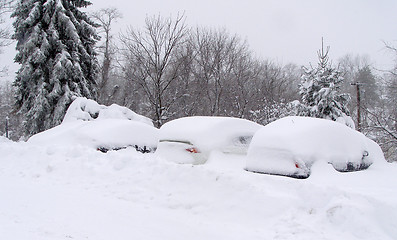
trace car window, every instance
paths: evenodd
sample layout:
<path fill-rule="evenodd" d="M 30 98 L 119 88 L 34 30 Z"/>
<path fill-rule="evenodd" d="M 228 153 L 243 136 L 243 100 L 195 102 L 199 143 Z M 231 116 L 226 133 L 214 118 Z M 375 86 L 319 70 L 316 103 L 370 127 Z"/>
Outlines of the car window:
<path fill-rule="evenodd" d="M 240 136 L 236 138 L 234 142 L 239 145 L 249 145 L 253 137 L 254 136 Z"/>
<path fill-rule="evenodd" d="M 191 142 L 182 140 L 175 140 L 165 139 L 161 139 L 163 140 L 159 140 L 159 142 L 173 142 L 186 144 L 191 145 L 193 145 Z"/>

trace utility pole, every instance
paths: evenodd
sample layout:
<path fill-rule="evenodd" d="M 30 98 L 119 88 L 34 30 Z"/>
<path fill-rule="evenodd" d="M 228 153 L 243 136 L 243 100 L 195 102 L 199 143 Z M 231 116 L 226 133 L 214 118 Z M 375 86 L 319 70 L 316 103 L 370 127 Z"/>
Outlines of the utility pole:
<path fill-rule="evenodd" d="M 351 83 L 351 85 L 356 86 L 356 90 L 357 104 L 357 129 L 360 133 L 361 131 L 361 104 L 360 89 L 360 85 L 362 85 L 362 83 L 356 82 L 355 83 Z"/>
<path fill-rule="evenodd" d="M 8 135 L 9 129 L 9 125 L 8 127 L 9 123 L 9 118 L 7 115 L 5 125 L 6 138 L 9 138 L 9 133 Z"/>

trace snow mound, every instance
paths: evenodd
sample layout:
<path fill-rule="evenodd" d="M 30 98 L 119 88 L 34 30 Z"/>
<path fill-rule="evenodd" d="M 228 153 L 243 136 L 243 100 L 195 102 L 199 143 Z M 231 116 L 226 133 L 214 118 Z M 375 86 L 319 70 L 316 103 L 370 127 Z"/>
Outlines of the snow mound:
<path fill-rule="evenodd" d="M 108 107 L 99 104 L 92 100 L 84 98 L 77 98 L 70 106 L 63 121 L 60 125 L 31 137 L 28 141 L 30 143 L 44 145 L 80 145 L 105 151 L 112 149 L 118 149 L 132 146 L 139 150 L 147 149 L 152 151 L 156 148 L 158 140 L 158 129 L 154 127 L 150 119 L 143 116 L 139 115 L 128 109 L 114 104 Z"/>
<path fill-rule="evenodd" d="M 348 116 L 344 113 L 342 113 L 342 116 L 337 118 L 336 121 L 337 122 L 345 125 L 353 129 L 355 129 L 355 124 L 353 120 L 350 116 Z"/>
<path fill-rule="evenodd" d="M 341 171 L 348 170 L 349 164 L 353 167 L 368 166 L 377 161 L 385 161 L 383 153 L 379 146 L 359 132 L 352 129 L 342 124 L 329 120 L 305 117 L 287 117 L 271 123 L 265 126 L 257 132 L 253 138 L 248 151 L 247 162 L 247 170 L 251 171 L 285 175 L 309 174 L 311 165 L 317 161 L 322 161 L 333 164 L 334 168 Z"/>
<path fill-rule="evenodd" d="M 118 149 L 136 145 L 140 148 L 146 147 L 152 149 L 156 149 L 158 138 L 158 129 L 155 128 L 144 123 L 121 119 L 103 119 L 105 120 L 89 121 L 79 121 L 63 123 L 60 125 L 31 137 L 28 141 L 29 143 L 47 145 L 82 145 L 97 149 L 97 148 L 110 149 Z"/>
<path fill-rule="evenodd" d="M 0 136 L 0 143 L 8 143 L 13 142 L 7 138 L 3 136 Z"/>
<path fill-rule="evenodd" d="M 248 120 L 238 118 L 226 117 L 202 116 L 195 116 L 193 117 L 186 117 L 178 119 L 165 123 L 160 129 L 160 140 L 175 140 L 186 141 L 191 143 L 204 151 L 210 151 L 216 149 L 220 150 L 235 145 L 233 141 L 240 137 L 248 137 L 247 141 L 250 141 L 255 132 L 263 126 Z"/>
<path fill-rule="evenodd" d="M 63 120 L 63 123 L 79 120 L 87 121 L 107 119 L 123 119 L 135 121 L 144 123 L 153 126 L 152 120 L 148 118 L 138 114 L 127 108 L 114 104 L 110 106 L 99 105 L 96 101 L 88 99 L 84 97 L 77 97 L 72 103 L 69 107 L 67 111 Z"/>

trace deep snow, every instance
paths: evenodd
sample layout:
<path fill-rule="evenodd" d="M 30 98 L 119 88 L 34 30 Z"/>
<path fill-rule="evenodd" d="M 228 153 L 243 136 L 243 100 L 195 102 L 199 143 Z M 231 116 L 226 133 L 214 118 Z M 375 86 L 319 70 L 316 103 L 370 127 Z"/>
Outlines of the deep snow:
<path fill-rule="evenodd" d="M 0 136 L 0 239 L 15 240 L 27 239 L 32 240 L 78 240 L 169 239 L 176 240 L 229 239 L 290 239 L 297 240 L 318 239 L 371 240 L 375 239 L 390 240 L 397 239 L 397 165 L 377 160 L 365 171 L 346 173 L 338 172 L 323 160 L 313 163 L 311 176 L 305 180 L 254 173 L 245 171 L 246 160 L 243 155 L 226 154 L 219 151 L 213 151 L 204 165 L 179 164 L 168 161 L 153 153 L 143 154 L 131 147 L 105 153 L 97 151 L 92 144 L 97 142 L 112 144 L 119 140 L 126 141 L 154 136 L 144 129 L 153 127 L 148 119 L 116 105 L 106 107 L 86 99 L 78 99 L 70 107 L 63 123 L 59 126 L 37 135 L 26 142 L 12 142 Z M 142 136 L 137 138 L 131 131 L 139 131 Z M 117 126 L 128 129 L 121 131 L 109 126 Z M 137 130 L 129 125 L 143 125 Z"/>
<path fill-rule="evenodd" d="M 92 239 L 96 240 L 121 239 L 303 239 L 397 239 L 397 165 L 384 162 L 375 164 L 365 171 L 350 173 L 336 172 L 330 165 L 319 162 L 308 179 L 303 180 L 252 173 L 243 170 L 245 163 L 243 157 L 214 152 L 206 164 L 197 166 L 176 164 L 159 159 L 153 154 L 142 154 L 131 148 L 104 154 L 91 148 L 79 145 L 40 145 L 22 142 L 15 143 L 0 137 L 0 239 L 56 239 Z"/>

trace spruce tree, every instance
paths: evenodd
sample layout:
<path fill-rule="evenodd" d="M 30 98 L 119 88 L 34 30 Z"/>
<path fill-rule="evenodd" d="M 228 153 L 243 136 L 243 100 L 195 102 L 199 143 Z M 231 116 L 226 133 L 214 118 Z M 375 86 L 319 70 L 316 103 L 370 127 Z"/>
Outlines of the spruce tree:
<path fill-rule="evenodd" d="M 92 99 L 96 99 L 96 86 L 95 79 L 98 68 L 94 46 L 98 38 L 96 31 L 96 25 L 85 13 L 80 11 L 79 8 L 89 6 L 90 2 L 83 0 L 19 0 L 15 11 L 12 15 L 15 19 L 14 24 L 15 32 L 13 37 L 17 42 L 15 61 L 21 65 L 14 82 L 16 89 L 16 106 L 25 118 L 25 129 L 27 135 L 32 135 L 57 125 L 61 122 L 68 107 L 76 96 L 83 96 Z"/>
<path fill-rule="evenodd" d="M 301 83 L 299 88 L 301 97 L 301 103 L 297 106 L 298 110 L 298 115 L 318 118 L 322 118 L 342 122 L 350 127 L 354 128 L 353 122 L 349 116 L 350 114 L 347 106 L 350 96 L 345 93 L 340 93 L 340 87 L 343 82 L 343 78 L 341 72 L 337 69 L 333 67 L 329 60 L 329 46 L 324 52 L 324 48 L 322 45 L 322 49 L 318 51 L 318 55 L 319 61 L 317 67 L 303 68 L 304 71 L 301 78 Z"/>

